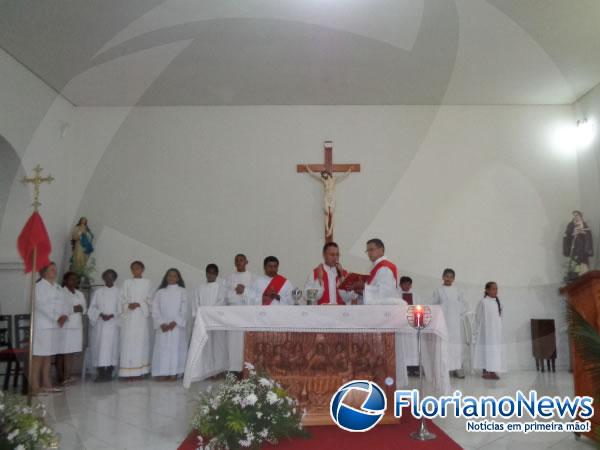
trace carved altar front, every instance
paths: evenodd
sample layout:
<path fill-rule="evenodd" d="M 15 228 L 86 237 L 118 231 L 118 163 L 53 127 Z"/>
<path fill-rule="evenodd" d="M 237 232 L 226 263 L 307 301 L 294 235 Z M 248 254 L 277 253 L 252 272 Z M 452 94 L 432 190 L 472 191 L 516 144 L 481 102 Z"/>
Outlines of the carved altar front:
<path fill-rule="evenodd" d="M 332 395 L 345 383 L 351 380 L 358 379 L 375 381 L 386 393 L 388 401 L 388 411 L 393 411 L 393 394 L 395 389 L 396 371 L 395 338 L 393 333 L 320 333 L 298 332 L 245 332 L 244 360 L 250 362 L 259 370 L 265 370 L 299 401 L 300 407 L 307 411 L 303 421 L 304 425 L 332 425 L 329 408 Z M 399 421 L 389 414 L 382 421 L 386 423 Z"/>

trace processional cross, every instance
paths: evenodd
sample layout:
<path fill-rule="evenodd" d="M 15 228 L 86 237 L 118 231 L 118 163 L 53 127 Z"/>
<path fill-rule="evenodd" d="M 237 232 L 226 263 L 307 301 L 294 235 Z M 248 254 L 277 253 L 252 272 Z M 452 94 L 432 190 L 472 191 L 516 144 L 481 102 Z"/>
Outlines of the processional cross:
<path fill-rule="evenodd" d="M 325 242 L 329 242 L 333 241 L 335 202 L 335 189 L 336 183 L 343 181 L 351 172 L 360 172 L 360 164 L 353 163 L 349 164 L 333 164 L 333 145 L 332 141 L 325 141 L 324 146 L 324 164 L 297 164 L 297 173 L 308 173 L 314 178 L 322 182 L 324 187 Z M 343 175 L 334 175 L 341 172 Z"/>
<path fill-rule="evenodd" d="M 40 186 L 42 183 L 46 183 L 50 184 L 54 179 L 51 174 L 46 177 L 41 177 L 41 173 L 43 169 L 39 164 L 32 170 L 35 172 L 35 176 L 31 177 L 24 176 L 21 181 L 26 184 L 33 184 L 34 188 L 34 202 L 31 204 L 36 212 L 41 204 L 39 201 L 40 190 Z"/>

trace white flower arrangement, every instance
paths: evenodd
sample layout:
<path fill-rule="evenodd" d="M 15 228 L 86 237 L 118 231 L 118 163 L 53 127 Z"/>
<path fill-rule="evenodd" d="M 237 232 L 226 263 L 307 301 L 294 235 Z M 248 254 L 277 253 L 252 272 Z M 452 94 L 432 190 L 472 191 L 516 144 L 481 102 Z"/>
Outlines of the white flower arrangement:
<path fill-rule="evenodd" d="M 246 362 L 245 366 L 248 376 L 240 381 L 232 374 L 228 374 L 223 383 L 211 390 L 199 394 L 197 407 L 192 419 L 192 425 L 199 435 L 198 442 L 198 450 L 214 450 L 259 449 L 264 442 L 274 443 L 286 437 L 307 436 L 301 424 L 302 415 L 299 411 L 298 402 L 289 396 L 279 383 L 264 374 L 258 375 L 253 365 Z"/>
<path fill-rule="evenodd" d="M 47 448 L 57 448 L 58 441 L 52 430 L 46 424 L 44 418 L 46 414 L 45 408 L 42 404 L 38 404 L 32 407 L 26 406 L 24 398 L 21 396 L 0 392 L 0 448 L 9 448 L 21 450 Z"/>

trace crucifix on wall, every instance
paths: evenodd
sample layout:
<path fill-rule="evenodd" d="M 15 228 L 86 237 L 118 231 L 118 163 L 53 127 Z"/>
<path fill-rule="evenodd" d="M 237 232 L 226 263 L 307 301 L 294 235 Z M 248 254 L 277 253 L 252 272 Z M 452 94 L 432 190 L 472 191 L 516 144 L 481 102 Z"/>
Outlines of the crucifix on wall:
<path fill-rule="evenodd" d="M 336 184 L 344 180 L 352 172 L 360 172 L 360 164 L 333 164 L 333 145 L 332 141 L 325 141 L 324 146 L 324 164 L 297 164 L 297 173 L 309 173 L 309 175 L 323 183 L 324 189 L 324 200 L 325 242 L 329 242 L 333 241 L 335 202 L 335 188 Z M 341 173 L 341 175 L 335 175 L 335 173 Z"/>

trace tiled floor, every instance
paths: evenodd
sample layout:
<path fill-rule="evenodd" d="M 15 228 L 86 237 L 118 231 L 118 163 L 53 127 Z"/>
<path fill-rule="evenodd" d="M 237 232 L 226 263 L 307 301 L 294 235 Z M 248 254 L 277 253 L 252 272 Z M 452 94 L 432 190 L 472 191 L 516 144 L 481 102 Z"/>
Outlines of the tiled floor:
<path fill-rule="evenodd" d="M 116 382 L 105 384 L 86 383 L 70 386 L 65 393 L 42 399 L 47 406 L 51 423 L 61 435 L 61 449 L 156 449 L 164 450 L 175 449 L 189 431 L 189 419 L 192 411 L 195 392 L 206 387 L 207 383 L 197 383 L 189 392 L 182 387 L 180 383 L 163 383 L 147 380 L 132 383 Z M 527 434 L 505 433 L 466 433 L 463 419 L 447 418 L 435 422 L 457 442 L 466 449 L 522 449 L 533 450 L 550 448 L 559 450 L 578 449 L 594 449 L 594 444 L 584 438 L 577 442 L 571 433 L 531 433 Z M 520 389 L 525 392 L 535 388 L 540 394 L 572 395 L 571 373 L 543 374 L 531 372 L 511 372 L 498 381 L 486 381 L 476 376 L 470 376 L 463 380 L 453 380 L 453 387 L 472 395 L 514 395 L 515 390 Z"/>

